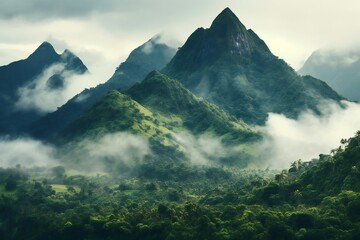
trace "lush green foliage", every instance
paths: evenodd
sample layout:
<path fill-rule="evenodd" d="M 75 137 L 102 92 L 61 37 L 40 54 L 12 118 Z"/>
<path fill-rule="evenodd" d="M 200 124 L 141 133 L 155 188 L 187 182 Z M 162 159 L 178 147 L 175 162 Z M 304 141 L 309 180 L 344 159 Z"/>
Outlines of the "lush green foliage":
<path fill-rule="evenodd" d="M 244 141 L 255 140 L 260 137 L 254 133 L 249 126 L 224 112 L 221 108 L 202 100 L 195 96 L 188 90 L 183 87 L 181 83 L 166 76 L 156 71 L 154 71 L 147 76 L 144 81 L 132 87 L 128 92 L 131 97 L 143 105 L 159 115 L 163 115 L 161 118 L 168 122 L 168 128 L 174 128 L 175 131 L 180 131 L 186 129 L 197 135 L 206 133 L 218 136 L 224 136 L 225 140 L 239 142 Z M 179 119 L 179 122 L 173 121 L 173 119 Z M 165 115 L 170 120 L 164 119 Z"/>
<path fill-rule="evenodd" d="M 360 134 L 346 141 L 346 146 L 333 152 L 333 156 L 324 156 L 318 162 L 306 163 L 295 161 L 289 171 L 284 171 L 276 175 L 265 171 L 247 170 L 238 172 L 219 168 L 193 167 L 193 174 L 187 178 L 179 176 L 179 180 L 156 180 L 142 176 L 129 178 L 100 176 L 89 177 L 67 174 L 61 166 L 49 170 L 37 169 L 25 173 L 20 166 L 16 169 L 0 170 L 0 239 L 166 239 L 358 239 L 360 235 L 360 191 L 357 167 L 359 163 L 360 147 Z M 172 173 L 180 175 L 180 170 Z"/>
<path fill-rule="evenodd" d="M 227 164 L 245 167 L 250 160 L 251 145 L 260 139 L 260 135 L 252 130 L 248 125 L 230 116 L 216 106 L 208 103 L 196 97 L 177 82 L 158 72 L 154 71 L 141 83 L 134 86 L 127 92 L 131 97 L 116 90 L 110 91 L 105 97 L 72 123 L 53 139 L 58 145 L 62 145 L 66 152 L 73 148 L 82 147 L 84 141 L 89 140 L 93 141 L 111 133 L 124 132 L 140 136 L 148 140 L 153 154 L 145 159 L 152 173 L 158 172 L 157 176 L 161 176 L 174 167 L 176 168 L 181 163 L 189 162 L 188 141 L 197 141 L 190 139 L 204 136 L 213 140 L 221 149 L 223 155 L 214 159 L 213 164 Z M 232 151 L 231 148 L 240 145 L 244 148 L 240 151 Z M 185 140 L 179 139 L 185 132 L 195 136 L 185 137 Z M 72 160 L 70 155 L 69 160 Z"/>

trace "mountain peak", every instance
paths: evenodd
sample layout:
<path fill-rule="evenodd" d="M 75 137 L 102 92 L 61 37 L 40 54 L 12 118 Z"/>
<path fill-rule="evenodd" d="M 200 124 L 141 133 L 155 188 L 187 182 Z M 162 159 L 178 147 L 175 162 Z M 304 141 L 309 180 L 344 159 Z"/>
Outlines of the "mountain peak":
<path fill-rule="evenodd" d="M 250 62 L 254 49 L 257 48 L 256 43 L 248 32 L 246 28 L 229 8 L 226 8 L 216 17 L 208 29 L 199 28 L 190 36 L 186 42 L 180 49 L 165 70 L 165 74 L 171 74 L 171 68 L 176 68 L 176 71 L 191 71 L 211 65 L 217 62 L 229 63 L 229 61 L 239 64 L 245 62 Z M 260 41 L 254 37 L 257 42 L 262 42 Z M 179 76 L 173 76 L 176 78 Z"/>
<path fill-rule="evenodd" d="M 149 73 L 142 82 L 138 83 L 128 90 L 130 92 L 138 87 L 138 85 L 144 90 L 150 94 L 152 94 L 156 92 L 162 92 L 161 96 L 162 95 L 169 97 L 170 97 L 168 92 L 170 90 L 173 88 L 182 88 L 182 87 L 181 83 L 168 77 L 168 76 L 156 70 L 154 70 Z M 155 91 L 152 93 L 151 92 L 151 91 Z"/>
<path fill-rule="evenodd" d="M 66 63 L 69 69 L 78 73 L 84 73 L 88 71 L 87 67 L 84 64 L 81 59 L 68 49 L 65 49 L 63 53 L 60 56 L 62 60 L 62 61 Z"/>
<path fill-rule="evenodd" d="M 161 76 L 165 76 L 157 70 L 154 70 L 152 71 L 146 76 L 145 80 L 151 78 L 159 76 L 160 77 Z"/>
<path fill-rule="evenodd" d="M 54 47 L 51 45 L 52 44 L 47 41 L 45 41 L 41 43 L 40 47 Z"/>
<path fill-rule="evenodd" d="M 318 112 L 318 103 L 325 99 L 337 101 L 342 99 L 330 88 L 317 79 L 306 79 L 299 76 L 284 61 L 273 55 L 262 39 L 251 29 L 247 30 L 231 10 L 227 7 L 216 17 L 209 29 L 198 28 L 187 40 L 185 44 L 179 49 L 175 56 L 163 71 L 166 75 L 179 81 L 192 92 L 206 100 L 216 104 L 222 107 L 231 114 L 253 124 L 263 124 L 266 120 L 268 112 L 282 113 L 289 117 L 297 117 L 300 112 L 308 108 Z M 296 93 L 298 98 L 291 98 Z"/>
<path fill-rule="evenodd" d="M 49 42 L 45 41 L 35 50 L 35 52 L 40 51 L 52 52 L 56 53 L 55 49 L 54 48 Z"/>
<path fill-rule="evenodd" d="M 159 111 L 168 113 L 170 112 L 175 113 L 179 113 L 185 109 L 189 109 L 189 107 L 195 98 L 191 93 L 182 86 L 180 82 L 176 81 L 161 73 L 157 71 L 153 71 L 147 75 L 147 77 L 140 83 L 136 84 L 131 88 L 127 92 L 131 97 L 142 104 L 145 104 L 145 106 L 150 106 L 151 109 L 155 109 Z"/>
<path fill-rule="evenodd" d="M 52 45 L 49 42 L 45 41 L 29 56 L 29 58 L 44 59 L 52 58 L 57 57 L 59 56 Z"/>
<path fill-rule="evenodd" d="M 74 53 L 67 49 L 65 49 L 63 53 L 60 55 L 62 59 L 67 60 L 65 59 L 70 60 L 76 59 L 78 58 Z"/>
<path fill-rule="evenodd" d="M 232 12 L 230 8 L 225 8 L 214 20 L 210 28 L 211 29 L 216 31 L 220 31 L 221 33 L 232 32 L 245 32 L 247 31 L 245 26 L 241 23 L 237 16 Z"/>

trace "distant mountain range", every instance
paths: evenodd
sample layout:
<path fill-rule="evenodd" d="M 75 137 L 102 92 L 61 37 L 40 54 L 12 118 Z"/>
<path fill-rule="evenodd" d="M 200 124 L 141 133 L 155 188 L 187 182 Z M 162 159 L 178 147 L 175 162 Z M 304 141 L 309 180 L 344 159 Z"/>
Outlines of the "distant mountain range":
<path fill-rule="evenodd" d="M 14 62 L 8 65 L 0 67 L 0 103 L 2 107 L 0 109 L 0 133 L 9 133 L 17 130 L 21 127 L 30 123 L 44 114 L 31 110 L 25 111 L 16 109 L 14 104 L 16 103 L 19 98 L 18 90 L 22 87 L 29 85 L 47 69 L 52 66 L 57 65 L 61 65 L 62 67 L 52 75 L 49 78 L 46 83 L 49 90 L 61 88 L 64 84 L 63 73 L 74 74 L 82 74 L 88 71 L 86 67 L 79 58 L 68 50 L 65 50 L 62 54 L 58 54 L 50 43 L 44 42 L 26 59 Z"/>
<path fill-rule="evenodd" d="M 330 86 L 339 93 L 350 100 L 355 101 L 360 101 L 360 51 L 348 51 L 322 50 L 317 50 L 307 59 L 304 65 L 298 72 L 303 75 L 311 75 L 315 77 L 319 78 L 325 81 Z"/>
<path fill-rule="evenodd" d="M 322 81 L 309 76 L 301 77 L 283 61 L 274 56 L 264 42 L 252 31 L 245 28 L 231 10 L 227 8 L 217 16 L 209 29 L 198 28 L 175 55 L 175 50 L 163 44 L 158 44 L 154 38 L 133 51 L 127 60 L 119 66 L 111 79 L 106 83 L 82 92 L 56 111 L 48 115 L 30 127 L 36 137 L 48 138 L 58 143 L 67 145 L 86 139 L 95 139 L 109 133 L 128 132 L 148 138 L 154 153 L 159 155 L 157 159 L 173 159 L 181 155 L 182 144 L 175 137 L 182 132 L 188 132 L 195 136 L 205 135 L 215 137 L 230 145 L 250 144 L 262 138 L 249 125 L 263 124 L 267 117 L 268 112 L 282 113 L 295 119 L 300 112 L 309 109 L 320 112 L 317 105 L 325 100 L 338 102 L 343 98 Z M 236 157 L 237 164 L 245 166 L 249 157 L 244 152 Z M 150 72 L 155 69 L 162 70 Z"/>
<path fill-rule="evenodd" d="M 26 133 L 38 138 L 50 140 L 58 144 L 75 143 L 87 138 L 96 139 L 108 133 L 123 131 L 143 136 L 151 142 L 153 150 L 161 159 L 165 156 L 172 160 L 171 152 L 177 156 L 181 156 L 181 144 L 176 138 L 179 133 L 186 132 L 196 137 L 204 135 L 216 138 L 230 145 L 250 144 L 262 137 L 249 126 L 265 123 L 268 112 L 282 113 L 289 117 L 296 118 L 299 113 L 308 109 L 319 112 L 318 103 L 325 101 L 339 102 L 343 98 L 322 81 L 309 76 L 301 77 L 282 60 L 273 55 L 265 43 L 251 30 L 247 30 L 230 9 L 226 8 L 216 18 L 209 29 L 198 28 L 178 51 L 159 41 L 158 37 L 151 39 L 131 52 L 127 60 L 119 65 L 114 74 L 107 82 L 94 88 L 84 90 L 55 111 L 39 119 L 32 118 L 32 123 L 21 129 Z M 40 48 L 45 56 L 53 55 L 50 44 L 44 43 Z M 244 165 L 247 160 L 246 153 L 236 158 Z M 55 83 L 52 87 L 58 87 Z M 75 69 L 74 65 L 68 64 Z"/>
<path fill-rule="evenodd" d="M 120 90 L 125 90 L 134 84 L 144 79 L 148 73 L 154 70 L 159 70 L 165 67 L 165 66 L 175 54 L 176 49 L 159 42 L 159 36 L 154 37 L 134 50 L 130 54 L 126 61 L 120 64 L 111 78 L 105 83 L 90 89 L 86 89 L 71 99 L 56 111 L 33 123 L 25 131 L 30 133 L 34 136 L 44 138 L 48 137 L 60 131 L 70 123 L 79 117 L 83 113 L 100 100 L 106 95 L 108 91 L 115 89 Z"/>

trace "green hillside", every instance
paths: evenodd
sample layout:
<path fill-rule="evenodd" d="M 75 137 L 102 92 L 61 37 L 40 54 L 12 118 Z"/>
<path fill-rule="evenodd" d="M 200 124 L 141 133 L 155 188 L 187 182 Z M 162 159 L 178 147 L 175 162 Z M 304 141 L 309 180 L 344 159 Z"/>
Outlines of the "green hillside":
<path fill-rule="evenodd" d="M 59 136 L 65 141 L 66 140 L 79 141 L 86 138 L 95 139 L 103 136 L 108 133 L 121 132 L 127 132 L 140 135 L 149 138 L 156 140 L 165 145 L 169 144 L 170 138 L 165 138 L 164 136 L 172 132 L 160 124 L 159 121 L 154 118 L 153 113 L 132 99 L 130 97 L 115 90 L 111 90 L 104 98 L 67 127 Z"/>
<path fill-rule="evenodd" d="M 222 109 L 199 98 L 194 95 L 188 90 L 183 87 L 181 83 L 166 76 L 156 71 L 154 71 L 147 76 L 144 81 L 132 87 L 127 93 L 134 99 L 154 112 L 158 113 L 163 120 L 168 123 L 169 128 L 174 128 L 175 131 L 180 131 L 186 129 L 197 135 L 205 134 L 223 137 L 224 140 L 231 140 L 235 143 L 241 143 L 241 141 L 253 141 L 260 138 L 249 126 L 224 112 Z"/>
<path fill-rule="evenodd" d="M 243 167 L 254 160 L 251 156 L 253 152 L 253 145 L 261 139 L 260 135 L 252 130 L 248 125 L 230 116 L 219 108 L 196 97 L 177 82 L 158 72 L 154 71 L 148 75 L 142 83 L 138 83 L 127 92 L 128 96 L 116 90 L 112 90 L 101 100 L 68 126 L 59 134 L 54 137 L 54 141 L 66 151 L 75 147 L 76 151 L 84 148 L 83 141 L 95 141 L 107 135 L 122 132 L 139 136 L 148 141 L 151 149 L 151 153 L 144 166 L 150 168 L 154 171 L 168 172 L 170 166 L 178 168 L 185 163 L 191 168 L 191 162 L 196 162 L 197 158 L 210 160 L 212 164 L 228 164 Z M 218 154 L 206 149 L 206 144 L 213 144 L 220 149 Z M 203 144 L 197 152 L 195 156 L 191 144 Z"/>
<path fill-rule="evenodd" d="M 311 192 L 312 196 L 307 197 L 309 201 L 315 198 L 319 200 L 328 195 L 336 195 L 344 191 L 354 191 L 358 192 L 360 189 L 360 135 L 360 131 L 358 131 L 355 136 L 349 139 L 344 139 L 341 141 L 342 145 L 339 148 L 332 150 L 330 155 L 323 155 L 320 159 L 317 164 L 313 164 L 314 166 L 308 169 L 302 174 L 300 176 L 298 182 L 301 186 L 307 186 L 307 188 L 302 187 L 302 191 Z M 299 166 L 304 167 L 305 163 Z"/>

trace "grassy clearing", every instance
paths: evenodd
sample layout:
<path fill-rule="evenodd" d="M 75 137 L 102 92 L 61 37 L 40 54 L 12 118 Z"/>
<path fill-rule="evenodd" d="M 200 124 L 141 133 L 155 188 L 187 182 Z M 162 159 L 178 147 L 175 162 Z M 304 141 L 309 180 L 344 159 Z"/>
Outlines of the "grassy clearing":
<path fill-rule="evenodd" d="M 51 186 L 54 191 L 56 191 L 56 193 L 63 193 L 68 192 L 68 187 L 71 187 L 69 186 L 60 184 L 52 184 Z M 73 187 L 74 188 L 76 192 L 80 192 L 80 188 L 77 186 L 70 186 Z"/>

